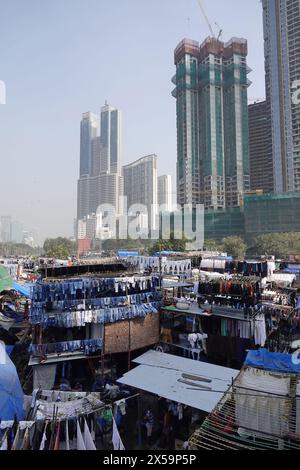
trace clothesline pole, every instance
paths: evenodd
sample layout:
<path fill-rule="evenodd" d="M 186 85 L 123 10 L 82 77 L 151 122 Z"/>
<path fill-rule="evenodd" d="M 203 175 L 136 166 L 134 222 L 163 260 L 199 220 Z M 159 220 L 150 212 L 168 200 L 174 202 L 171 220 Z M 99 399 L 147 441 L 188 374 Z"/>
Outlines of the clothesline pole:
<path fill-rule="evenodd" d="M 128 372 L 130 371 L 131 359 L 131 352 L 130 354 L 131 346 L 131 321 L 129 317 L 128 320 Z M 128 297 L 128 291 L 127 282 L 126 285 L 126 297 Z"/>
<path fill-rule="evenodd" d="M 102 331 L 102 341 L 101 358 L 101 374 L 102 380 L 104 377 L 104 369 L 105 351 L 105 324 L 103 324 Z"/>
<path fill-rule="evenodd" d="M 141 411 L 140 398 L 140 394 L 138 394 L 138 448 L 141 449 L 142 445 L 142 441 L 141 424 Z"/>
<path fill-rule="evenodd" d="M 162 265 L 161 252 L 162 246 L 161 247 L 161 242 L 159 239 L 159 288 L 162 289 Z"/>
<path fill-rule="evenodd" d="M 131 361 L 131 329 L 131 321 L 129 318 L 128 323 L 128 329 L 129 327 L 128 334 L 128 366 L 128 372 L 130 371 Z"/>

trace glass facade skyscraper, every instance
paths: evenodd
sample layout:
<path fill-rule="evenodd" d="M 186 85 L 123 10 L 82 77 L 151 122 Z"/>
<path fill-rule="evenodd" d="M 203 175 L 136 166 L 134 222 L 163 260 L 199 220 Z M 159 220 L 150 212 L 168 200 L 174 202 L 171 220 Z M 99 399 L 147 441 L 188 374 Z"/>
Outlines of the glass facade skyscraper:
<path fill-rule="evenodd" d="M 172 179 L 171 175 L 162 175 L 157 178 L 158 201 L 158 205 L 161 206 L 165 206 L 165 210 L 171 212 L 173 209 L 173 204 L 172 183 Z"/>
<path fill-rule="evenodd" d="M 80 177 L 85 176 L 89 176 L 91 172 L 92 160 L 92 140 L 97 136 L 98 122 L 98 116 L 90 112 L 88 112 L 83 114 L 81 123 L 80 128 Z"/>
<path fill-rule="evenodd" d="M 80 144 L 80 177 L 78 181 L 77 194 L 77 219 L 78 221 L 95 213 L 100 205 L 105 204 L 109 204 L 115 207 L 117 216 L 122 212 L 122 208 L 119 204 L 119 199 L 123 192 L 123 184 L 121 170 L 122 161 L 121 120 L 121 112 L 106 103 L 101 109 L 100 118 L 100 136 L 98 136 L 98 130 L 99 116 L 91 113 L 84 113 L 81 121 Z"/>
<path fill-rule="evenodd" d="M 270 134 L 270 121 L 268 118 L 266 101 L 261 101 L 248 105 L 249 125 L 249 137 L 250 159 L 250 181 L 251 191 L 261 190 L 265 193 L 269 193 L 273 192 L 273 181 L 272 152 Z"/>
<path fill-rule="evenodd" d="M 274 192 L 279 193 L 300 190 L 300 102 L 292 99 L 296 88 L 300 88 L 300 0 L 262 0 L 263 10 L 265 53 L 266 95 L 268 117 L 271 123 L 271 133 L 273 164 Z"/>
<path fill-rule="evenodd" d="M 100 137 L 102 146 L 107 151 L 106 155 L 107 163 L 108 173 L 112 173 L 121 174 L 122 156 L 121 128 L 121 112 L 118 110 L 110 106 L 106 103 L 104 107 L 101 108 L 101 121 L 100 128 L 101 137 Z"/>

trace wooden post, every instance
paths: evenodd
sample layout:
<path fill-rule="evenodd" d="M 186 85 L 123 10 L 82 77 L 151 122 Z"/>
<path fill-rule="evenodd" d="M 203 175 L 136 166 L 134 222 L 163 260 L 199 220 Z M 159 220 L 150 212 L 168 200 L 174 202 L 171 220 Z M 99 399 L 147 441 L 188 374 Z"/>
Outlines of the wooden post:
<path fill-rule="evenodd" d="M 128 324 L 128 328 L 129 326 L 128 333 L 128 371 L 130 371 L 131 359 L 131 321 L 129 317 Z M 126 297 L 128 297 L 128 289 L 126 284 Z"/>
<path fill-rule="evenodd" d="M 131 361 L 131 321 L 129 318 L 129 326 L 128 324 L 129 328 L 129 339 L 128 356 L 128 371 L 130 371 Z"/>
<path fill-rule="evenodd" d="M 101 359 L 101 372 L 102 380 L 104 377 L 104 369 L 105 351 L 105 324 L 104 322 L 103 327 L 102 342 Z"/>
<path fill-rule="evenodd" d="M 139 393 L 137 398 L 138 402 L 138 447 L 140 450 L 142 446 L 142 442 L 141 425 L 141 412 L 140 399 L 140 395 Z"/>

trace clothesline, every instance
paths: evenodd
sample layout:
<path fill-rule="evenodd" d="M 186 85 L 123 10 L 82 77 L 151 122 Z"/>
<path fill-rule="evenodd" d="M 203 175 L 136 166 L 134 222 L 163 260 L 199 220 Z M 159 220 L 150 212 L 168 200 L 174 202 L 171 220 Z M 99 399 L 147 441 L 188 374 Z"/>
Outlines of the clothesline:
<path fill-rule="evenodd" d="M 161 273 L 172 274 L 190 273 L 192 268 L 191 261 L 190 259 L 180 260 L 172 260 L 165 257 L 161 258 L 157 257 L 137 256 L 126 257 L 126 259 L 131 265 L 138 266 L 141 271 L 149 268 L 154 269 L 160 270 Z"/>
<path fill-rule="evenodd" d="M 147 301 L 148 302 L 152 300 L 161 300 L 161 292 L 157 291 L 144 292 L 144 293 L 128 295 L 105 297 L 89 298 L 69 300 L 54 301 L 50 303 L 45 301 L 35 301 L 31 308 L 31 312 L 41 312 L 45 310 L 48 312 L 57 310 L 64 311 L 73 310 L 77 308 L 80 309 L 84 309 L 88 307 L 96 308 L 100 308 L 120 306 L 128 305 L 128 303 L 133 305 Z"/>
<path fill-rule="evenodd" d="M 78 413 L 72 417 L 58 417 L 58 404 L 53 402 L 53 411 L 51 414 L 51 418 L 37 419 L 34 421 L 28 421 L 18 422 L 14 421 L 4 423 L 2 427 L 3 434 L 0 440 L 0 450 L 8 450 L 9 441 L 12 441 L 11 450 L 45 450 L 45 443 L 48 442 L 48 450 L 59 450 L 61 444 L 65 441 L 66 450 L 70 450 L 69 431 L 70 423 L 76 423 L 76 430 L 77 450 L 96 450 L 95 441 L 95 427 L 91 432 L 87 424 L 87 418 L 92 414 L 97 415 L 101 412 L 109 412 L 111 421 L 113 421 L 112 405 L 104 405 L 90 412 Z M 65 423 L 65 437 L 61 442 L 61 437 L 60 433 L 61 423 Z M 78 422 L 83 419 L 84 426 L 84 432 L 83 435 Z M 29 430 L 34 426 L 36 431 L 29 436 Z M 39 435 L 36 433 L 40 424 L 43 424 L 43 428 L 40 428 Z M 75 436 L 75 429 L 73 426 L 73 434 L 72 443 Z M 23 435 L 20 432 L 25 431 Z M 16 429 L 15 434 L 13 428 Z M 94 438 L 92 436 L 93 432 Z"/>
<path fill-rule="evenodd" d="M 137 276 L 122 278 L 101 278 L 89 279 L 83 278 L 75 280 L 66 280 L 62 282 L 56 282 L 52 283 L 46 282 L 38 282 L 34 285 L 32 297 L 34 303 L 44 301 L 49 302 L 65 300 L 81 300 L 91 298 L 95 298 L 102 293 L 120 294 L 124 295 L 133 294 L 155 290 L 160 284 L 159 276 L 155 275 L 150 276 Z"/>
<path fill-rule="evenodd" d="M 79 340 L 60 342 L 51 343 L 33 344 L 30 345 L 28 351 L 34 355 L 43 356 L 47 354 L 60 354 L 64 352 L 68 352 L 83 351 L 86 355 L 90 354 L 102 349 L 103 343 L 103 339 L 97 338 L 99 339 L 91 339 Z"/>
<path fill-rule="evenodd" d="M 75 419 L 86 416 L 91 416 L 89 415 L 100 413 L 102 410 L 107 409 L 112 409 L 111 405 L 104 405 L 100 407 L 90 411 L 84 412 L 79 413 L 75 415 L 66 417 L 59 417 L 58 419 L 61 421 L 75 420 Z M 45 418 L 36 418 L 36 421 L 46 421 L 50 422 L 53 421 L 49 418 Z M 57 407 L 57 403 L 53 403 L 54 407 L 53 408 L 54 410 L 56 404 Z"/>
<path fill-rule="evenodd" d="M 261 392 L 257 391 L 258 392 L 257 394 L 253 393 L 243 393 L 235 391 L 234 390 L 234 395 L 237 396 L 247 396 L 263 398 L 275 397 L 278 399 L 299 401 L 300 403 L 300 397 L 296 397 L 292 398 L 288 396 L 282 396 L 271 392 L 265 394 Z M 195 388 L 191 387 L 187 387 L 188 390 L 192 390 L 201 392 L 216 393 L 224 393 L 224 390 L 220 390 L 210 389 L 211 390 L 205 389 Z M 244 387 L 239 386 L 239 389 L 251 390 L 253 389 L 248 389 Z M 231 392 L 225 392 L 228 393 L 233 393 Z"/>
<path fill-rule="evenodd" d="M 49 312 L 37 313 L 31 312 L 29 317 L 31 322 L 34 325 L 51 326 L 63 327 L 68 328 L 85 326 L 87 324 L 104 324 L 141 317 L 143 318 L 150 314 L 158 313 L 160 306 L 160 302 L 148 302 L 150 303 L 145 303 L 121 307 L 114 307 L 102 309 L 90 309 L 84 310 L 56 312 Z"/>

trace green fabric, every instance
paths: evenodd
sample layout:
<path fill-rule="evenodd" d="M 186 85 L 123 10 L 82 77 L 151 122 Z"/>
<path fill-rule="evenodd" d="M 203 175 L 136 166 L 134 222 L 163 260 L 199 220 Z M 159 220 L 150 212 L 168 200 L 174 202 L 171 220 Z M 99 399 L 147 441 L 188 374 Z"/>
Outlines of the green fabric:
<path fill-rule="evenodd" d="M 0 292 L 4 290 L 7 290 L 11 288 L 13 284 L 13 279 L 9 276 L 8 272 L 5 267 L 0 265 Z"/>
<path fill-rule="evenodd" d="M 227 321 L 223 319 L 221 321 L 221 336 L 226 337 L 228 336 L 227 327 Z"/>
<path fill-rule="evenodd" d="M 111 409 L 105 409 L 103 413 L 103 418 L 109 423 L 113 422 L 112 421 L 112 413 Z"/>

